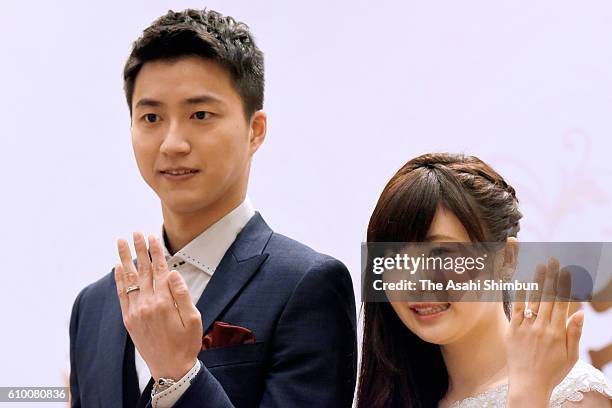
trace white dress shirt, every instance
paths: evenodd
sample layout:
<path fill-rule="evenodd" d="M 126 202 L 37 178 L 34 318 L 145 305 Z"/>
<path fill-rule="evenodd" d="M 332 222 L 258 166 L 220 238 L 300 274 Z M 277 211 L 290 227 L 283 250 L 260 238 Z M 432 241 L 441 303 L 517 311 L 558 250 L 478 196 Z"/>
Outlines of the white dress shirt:
<path fill-rule="evenodd" d="M 163 244 L 165 257 L 170 270 L 174 269 L 179 272 L 187 284 L 193 303 L 197 303 L 212 276 L 224 255 L 239 233 L 255 213 L 254 209 L 248 197 L 241 204 L 199 235 L 173 255 L 170 254 L 165 243 L 163 225 L 161 240 Z M 189 386 L 189 382 L 198 372 L 200 368 L 199 359 L 192 369 L 181 379 L 175 384 L 166 390 L 155 395 L 151 401 L 154 408 L 169 408 L 174 405 Z M 136 348 L 135 350 L 135 362 L 140 391 L 142 393 L 150 379 L 151 375 L 147 365 Z"/>

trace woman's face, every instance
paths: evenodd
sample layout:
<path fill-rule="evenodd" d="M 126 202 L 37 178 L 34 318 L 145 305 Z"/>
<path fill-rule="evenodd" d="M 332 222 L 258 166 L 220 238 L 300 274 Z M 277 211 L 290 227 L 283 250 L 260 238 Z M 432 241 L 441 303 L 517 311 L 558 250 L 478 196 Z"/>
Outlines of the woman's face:
<path fill-rule="evenodd" d="M 449 344 L 458 341 L 466 335 L 479 327 L 486 327 L 487 323 L 492 321 L 499 313 L 503 314 L 503 309 L 500 302 L 429 302 L 425 303 L 390 301 L 392 307 L 405 326 L 424 341 L 441 345 Z M 440 206 L 437 210 L 425 240 L 431 242 L 470 242 L 469 234 L 458 218 L 450 211 Z"/>

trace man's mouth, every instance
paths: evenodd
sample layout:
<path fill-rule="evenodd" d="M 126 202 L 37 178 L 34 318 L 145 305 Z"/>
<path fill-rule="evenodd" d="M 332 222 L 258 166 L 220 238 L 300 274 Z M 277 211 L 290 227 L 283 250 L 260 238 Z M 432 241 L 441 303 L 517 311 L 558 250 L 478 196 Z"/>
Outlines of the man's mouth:
<path fill-rule="evenodd" d="M 200 170 L 190 169 L 170 169 L 166 170 L 162 170 L 161 173 L 164 174 L 175 176 L 197 173 Z"/>

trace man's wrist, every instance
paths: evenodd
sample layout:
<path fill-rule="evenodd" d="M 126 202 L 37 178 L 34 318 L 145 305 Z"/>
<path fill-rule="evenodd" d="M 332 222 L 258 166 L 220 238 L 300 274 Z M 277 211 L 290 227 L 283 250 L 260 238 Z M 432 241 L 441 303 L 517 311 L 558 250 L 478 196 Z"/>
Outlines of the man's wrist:
<path fill-rule="evenodd" d="M 151 403 L 153 408 L 169 408 L 173 406 L 187 390 L 201 369 L 202 365 L 200 361 L 197 359 L 195 365 L 191 368 L 187 374 L 167 389 L 157 392 L 156 393 L 154 388 L 151 393 Z"/>
<path fill-rule="evenodd" d="M 194 367 L 197 362 L 197 357 L 193 361 L 180 367 L 170 367 L 163 370 L 157 371 L 154 374 L 152 370 L 152 375 L 153 379 L 157 382 L 160 378 L 171 379 L 177 381 L 183 377 Z"/>

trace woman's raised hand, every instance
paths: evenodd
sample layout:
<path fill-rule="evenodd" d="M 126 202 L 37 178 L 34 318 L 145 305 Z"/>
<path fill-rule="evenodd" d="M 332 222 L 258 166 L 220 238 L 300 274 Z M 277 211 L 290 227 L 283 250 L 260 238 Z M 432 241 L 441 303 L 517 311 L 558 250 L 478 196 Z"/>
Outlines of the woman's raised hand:
<path fill-rule="evenodd" d="M 511 322 L 507 342 L 507 347 L 509 378 L 508 407 L 548 407 L 550 397 L 554 387 L 564 379 L 579 358 L 579 342 L 581 335 L 584 316 L 582 311 L 578 311 L 568 318 L 571 289 L 571 274 L 566 271 L 559 271 L 559 261 L 551 257 L 547 265 L 539 265 L 536 270 L 535 280 L 538 284 L 538 290 L 530 293 L 527 308 L 525 304 L 526 293 L 518 293 L 513 306 Z"/>

